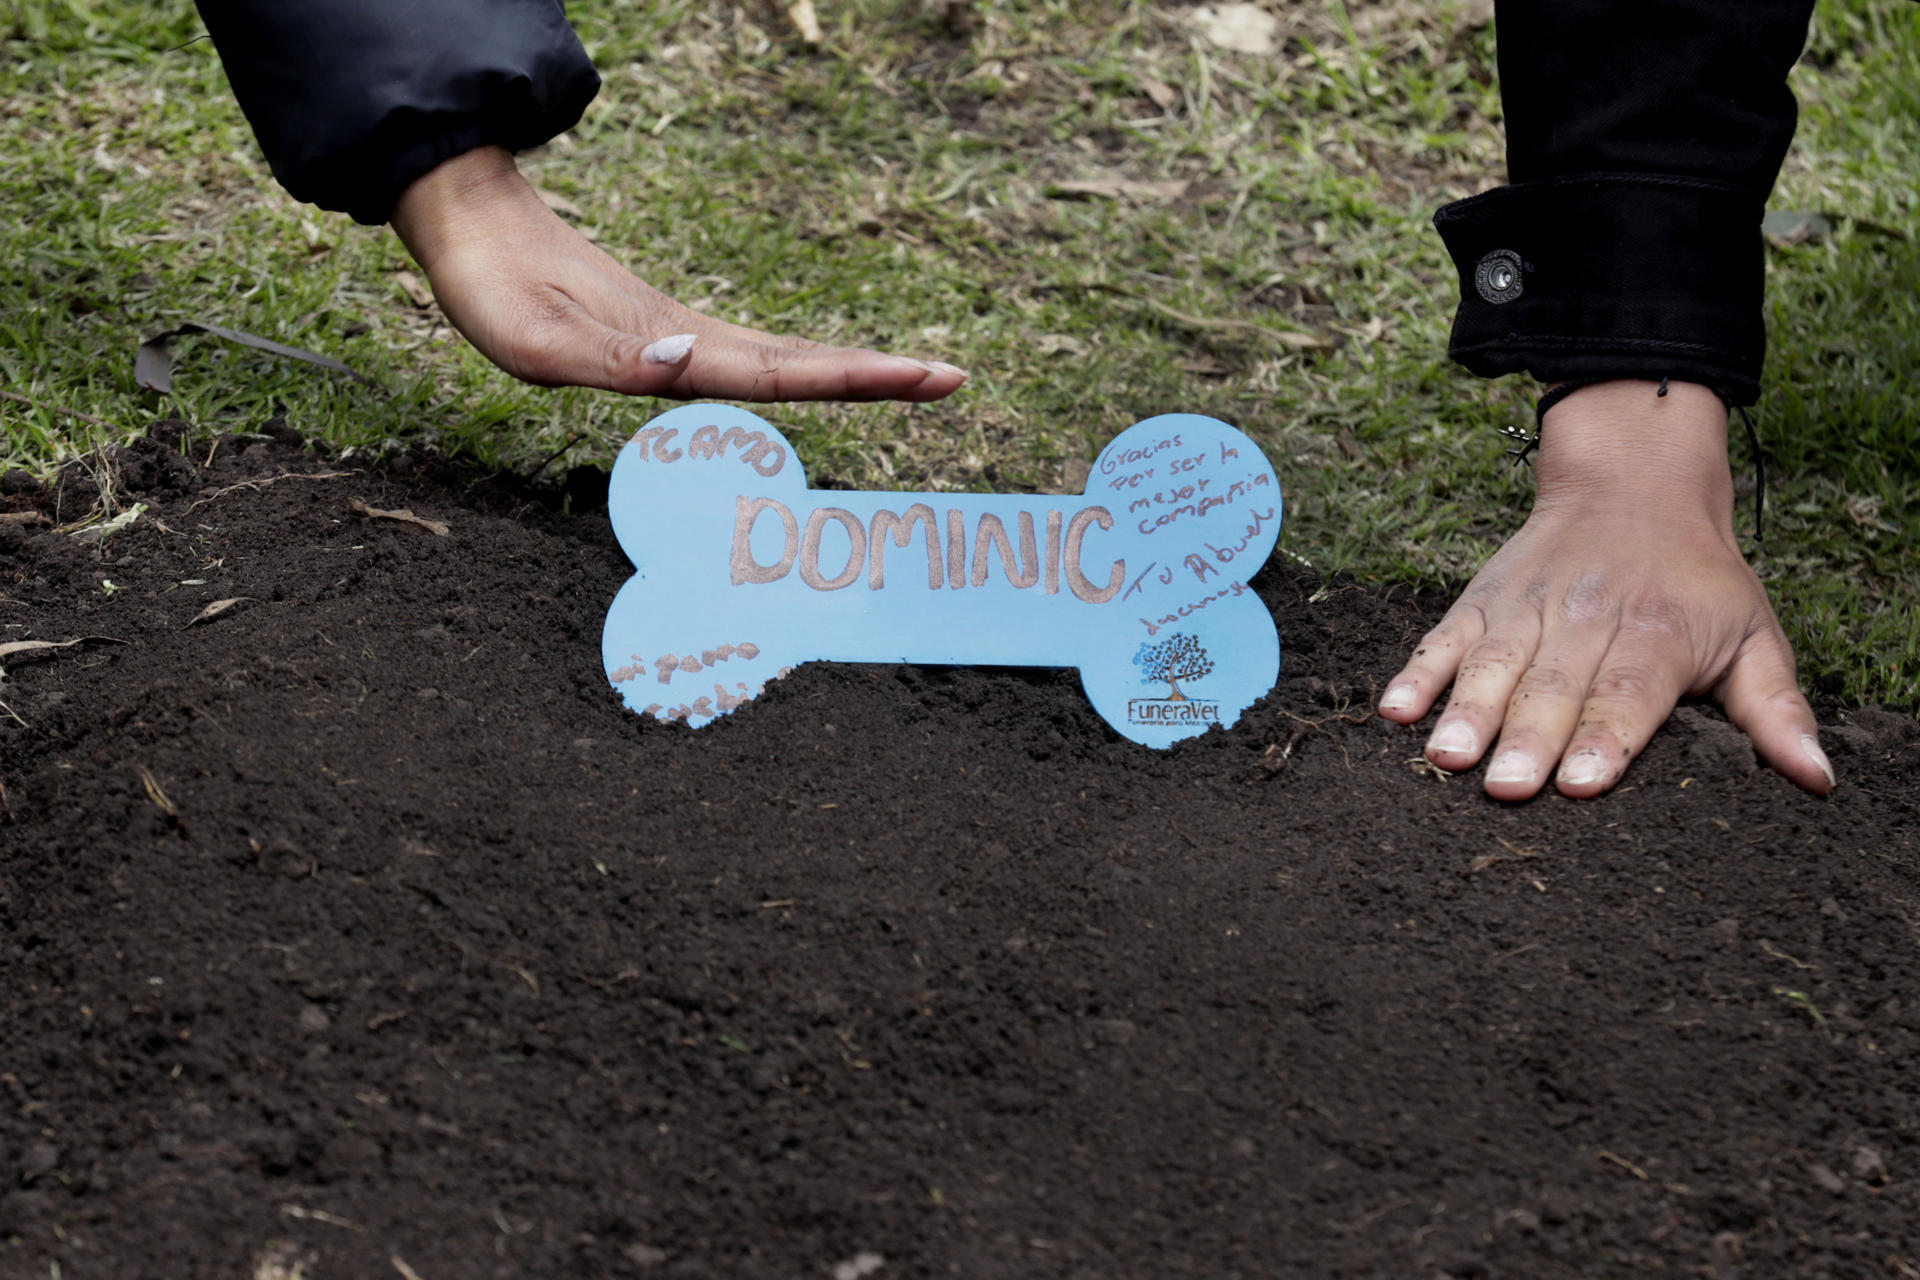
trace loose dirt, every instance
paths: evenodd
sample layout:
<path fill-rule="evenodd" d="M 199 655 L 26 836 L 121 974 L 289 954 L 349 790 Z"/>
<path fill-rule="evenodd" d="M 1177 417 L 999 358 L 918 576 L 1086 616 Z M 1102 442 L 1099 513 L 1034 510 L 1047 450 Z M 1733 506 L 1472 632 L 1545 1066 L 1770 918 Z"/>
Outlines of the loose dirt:
<path fill-rule="evenodd" d="M 1114 737 L 1066 673 L 813 665 L 706 730 L 646 722 L 622 709 L 599 669 L 600 618 L 629 570 L 602 515 L 560 516 L 527 488 L 412 455 L 372 464 L 304 450 L 290 437 L 186 441 L 166 426 L 115 461 L 135 521 L 100 539 L 0 520 L 0 640 L 117 639 L 0 658 L 0 1275 L 27 1277 L 913 1276 L 1156 1277 L 1920 1276 L 1920 726 L 1885 710 L 1822 708 L 1841 790 L 1818 801 L 1765 770 L 1714 710 L 1682 708 L 1610 798 L 1503 805 L 1418 763 L 1420 736 L 1368 716 L 1370 700 L 1440 603 L 1336 586 L 1277 561 L 1257 583 L 1283 634 L 1282 683 L 1237 726 L 1160 755 Z M 51 492 L 8 477 L 0 508 L 72 521 L 96 498 L 79 472 Z M 354 503 L 445 523 L 450 535 L 355 513 Z"/>

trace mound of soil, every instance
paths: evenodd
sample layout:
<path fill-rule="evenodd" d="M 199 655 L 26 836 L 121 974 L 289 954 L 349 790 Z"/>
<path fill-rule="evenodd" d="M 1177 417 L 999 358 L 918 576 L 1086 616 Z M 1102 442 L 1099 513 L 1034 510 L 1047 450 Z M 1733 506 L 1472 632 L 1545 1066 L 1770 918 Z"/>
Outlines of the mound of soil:
<path fill-rule="evenodd" d="M 1612 797 L 1506 806 L 1417 764 L 1420 737 L 1366 712 L 1437 604 L 1320 584 L 1278 561 L 1257 583 L 1283 634 L 1282 684 L 1236 727 L 1158 754 L 1119 739 L 1091 712 L 1072 673 L 811 665 L 706 730 L 648 722 L 622 709 L 598 667 L 600 619 L 629 570 L 603 515 L 560 516 L 523 489 L 426 458 L 338 462 L 283 438 L 184 442 L 162 430 L 115 463 L 139 519 L 99 538 L 0 520 L 0 641 L 114 638 L 6 657 L 0 728 L 0 1275 L 68 1276 L 1413 1277 L 1920 1275 L 1920 726 L 1887 711 L 1828 709 L 1826 737 L 1844 784 L 1821 802 L 1764 769 L 1715 711 L 1683 708 Z M 0 506 L 73 519 L 92 499 L 78 474 L 50 492 L 11 479 Z M 451 536 L 356 512 L 353 502 L 445 521 Z"/>

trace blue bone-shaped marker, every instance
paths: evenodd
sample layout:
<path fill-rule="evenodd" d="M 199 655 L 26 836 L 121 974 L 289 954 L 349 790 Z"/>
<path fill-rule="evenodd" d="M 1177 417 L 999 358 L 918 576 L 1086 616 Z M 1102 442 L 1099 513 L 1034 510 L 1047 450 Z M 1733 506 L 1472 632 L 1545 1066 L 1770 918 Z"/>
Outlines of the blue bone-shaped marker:
<path fill-rule="evenodd" d="M 766 682 L 809 660 L 1077 667 L 1092 705 L 1122 735 L 1157 748 L 1233 721 L 1276 682 L 1280 649 L 1271 614 L 1247 585 L 1275 544 L 1283 508 L 1271 465 L 1247 436 L 1216 419 L 1179 413 L 1147 419 L 1120 434 L 1096 458 L 1083 496 L 812 490 L 782 433 L 755 414 L 729 406 L 698 403 L 653 418 L 621 451 L 612 474 L 609 501 L 614 530 L 637 570 L 608 609 L 602 653 L 608 677 L 634 711 L 702 726 L 758 694 Z"/>

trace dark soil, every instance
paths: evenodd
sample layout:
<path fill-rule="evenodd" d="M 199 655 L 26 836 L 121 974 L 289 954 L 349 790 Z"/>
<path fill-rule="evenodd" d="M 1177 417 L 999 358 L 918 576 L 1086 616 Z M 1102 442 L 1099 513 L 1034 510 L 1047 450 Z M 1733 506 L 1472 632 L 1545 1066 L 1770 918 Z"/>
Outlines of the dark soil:
<path fill-rule="evenodd" d="M 0 640 L 121 639 L 5 659 L 0 734 L 0 1275 L 11 1277 L 1227 1277 L 1920 1276 L 1920 727 L 1887 711 L 1826 711 L 1840 791 L 1821 802 L 1764 769 L 1715 711 L 1683 708 L 1612 797 L 1507 806 L 1416 766 L 1420 736 L 1368 716 L 1370 698 L 1438 607 L 1353 587 L 1315 598 L 1316 580 L 1277 562 L 1258 583 L 1284 638 L 1281 686 L 1236 727 L 1160 755 L 1114 737 L 1066 673 L 812 665 L 707 730 L 651 723 L 621 709 L 598 666 L 601 615 L 629 571 L 603 516 L 561 516 L 523 489 L 431 460 L 331 461 L 282 438 L 187 442 L 162 432 L 117 460 L 140 520 L 96 544 L 46 526 L 0 523 Z M 78 474 L 57 493 L 4 483 L 0 508 L 82 514 L 93 497 Z M 451 537 L 349 513 L 351 499 L 447 521 Z M 190 626 L 213 600 L 252 598 Z"/>

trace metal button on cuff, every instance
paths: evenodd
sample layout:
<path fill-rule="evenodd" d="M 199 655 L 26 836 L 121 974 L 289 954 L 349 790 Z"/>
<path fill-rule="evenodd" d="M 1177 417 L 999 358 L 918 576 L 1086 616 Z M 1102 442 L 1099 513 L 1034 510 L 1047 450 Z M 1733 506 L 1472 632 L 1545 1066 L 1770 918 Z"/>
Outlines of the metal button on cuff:
<path fill-rule="evenodd" d="M 1481 259 L 1475 270 L 1475 288 L 1486 302 L 1496 305 L 1507 303 L 1520 297 L 1524 291 L 1523 282 L 1524 265 L 1518 253 L 1503 249 L 1490 252 Z"/>

